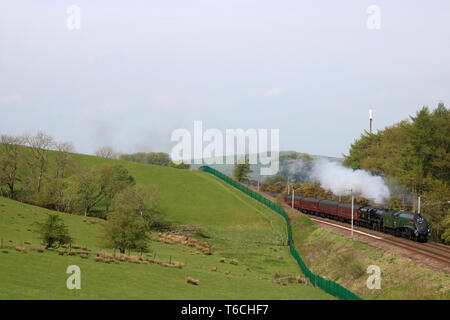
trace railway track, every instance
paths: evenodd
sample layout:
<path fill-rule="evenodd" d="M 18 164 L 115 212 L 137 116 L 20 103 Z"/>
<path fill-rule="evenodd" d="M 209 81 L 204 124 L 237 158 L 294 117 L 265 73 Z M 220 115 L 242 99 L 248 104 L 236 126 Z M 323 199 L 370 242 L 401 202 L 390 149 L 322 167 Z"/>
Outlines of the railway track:
<path fill-rule="evenodd" d="M 446 252 L 450 253 L 450 246 L 445 245 L 440 243 L 432 242 L 428 242 L 423 245 L 425 245 L 434 248 L 439 249 L 437 250 L 442 250 Z"/>
<path fill-rule="evenodd" d="M 396 237 L 392 235 L 364 228 L 356 227 L 354 225 L 354 232 L 359 236 L 369 237 L 378 241 L 383 242 L 391 246 L 400 248 L 415 254 L 437 261 L 446 265 L 450 271 L 450 247 L 432 242 L 428 243 L 420 243 L 402 238 Z M 350 230 L 350 226 L 348 224 L 337 221 L 309 215 L 312 220 L 322 224 L 331 225 L 340 228 Z"/>
<path fill-rule="evenodd" d="M 450 273 L 450 246 L 434 242 L 421 243 L 395 236 L 390 234 L 356 226 L 353 227 L 354 231 L 356 235 L 374 239 L 370 241 L 377 241 L 382 242 L 392 247 L 400 248 L 409 253 L 418 255 L 436 262 L 444 266 L 445 273 Z M 350 233 L 350 225 L 336 220 L 324 218 L 307 214 L 312 220 L 322 224 L 329 225 L 336 228 L 345 229 Z M 407 256 L 411 258 L 412 256 L 408 254 Z M 424 260 L 416 258 L 418 261 Z"/>

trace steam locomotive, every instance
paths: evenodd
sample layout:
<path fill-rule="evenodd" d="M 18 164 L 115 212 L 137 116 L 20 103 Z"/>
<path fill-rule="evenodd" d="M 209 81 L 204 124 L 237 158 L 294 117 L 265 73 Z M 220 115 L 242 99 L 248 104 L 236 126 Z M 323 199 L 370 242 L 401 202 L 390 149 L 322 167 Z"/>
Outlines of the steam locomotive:
<path fill-rule="evenodd" d="M 429 224 L 423 216 L 416 213 L 405 211 L 397 211 L 380 208 L 376 208 L 366 205 L 359 205 L 355 204 L 353 208 L 353 221 L 355 225 L 364 227 L 383 232 L 394 234 L 395 236 L 402 237 L 415 241 L 426 242 L 430 234 Z M 304 213 L 332 219 L 339 221 L 350 223 L 352 216 L 351 204 L 328 200 L 324 200 L 306 197 L 294 196 L 294 208 Z M 285 202 L 292 207 L 292 195 L 281 194 Z M 269 193 L 273 196 L 279 196 L 280 194 Z"/>

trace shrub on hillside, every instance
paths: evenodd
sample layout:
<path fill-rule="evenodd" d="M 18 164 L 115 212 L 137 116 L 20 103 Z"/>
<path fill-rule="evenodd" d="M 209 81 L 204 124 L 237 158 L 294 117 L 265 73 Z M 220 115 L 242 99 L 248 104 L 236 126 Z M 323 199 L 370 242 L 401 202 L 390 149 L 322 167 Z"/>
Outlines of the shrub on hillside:
<path fill-rule="evenodd" d="M 132 250 L 145 251 L 147 248 L 147 243 L 149 239 L 147 225 L 145 221 L 141 216 L 137 215 L 133 212 L 127 211 L 122 212 L 115 212 L 110 215 L 104 226 L 104 240 L 107 247 L 118 249 L 121 253 L 125 253 L 126 250 Z"/>
<path fill-rule="evenodd" d="M 69 234 L 67 226 L 63 222 L 62 218 L 56 214 L 49 214 L 46 220 L 41 223 L 37 223 L 38 227 L 38 232 L 40 235 L 40 237 L 46 245 L 45 249 L 52 248 L 58 248 L 62 245 L 69 243 L 73 241 Z"/>

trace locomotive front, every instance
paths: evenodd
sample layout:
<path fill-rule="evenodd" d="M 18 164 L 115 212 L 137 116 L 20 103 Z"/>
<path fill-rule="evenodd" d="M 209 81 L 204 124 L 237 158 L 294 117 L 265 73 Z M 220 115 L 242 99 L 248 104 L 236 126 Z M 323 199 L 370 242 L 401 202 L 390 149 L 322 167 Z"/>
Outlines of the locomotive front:
<path fill-rule="evenodd" d="M 414 221 L 416 228 L 414 232 L 416 237 L 417 237 L 418 241 L 421 241 L 426 242 L 428 237 L 431 235 L 428 222 L 426 220 L 423 216 L 419 214 L 415 214 L 414 219 Z"/>

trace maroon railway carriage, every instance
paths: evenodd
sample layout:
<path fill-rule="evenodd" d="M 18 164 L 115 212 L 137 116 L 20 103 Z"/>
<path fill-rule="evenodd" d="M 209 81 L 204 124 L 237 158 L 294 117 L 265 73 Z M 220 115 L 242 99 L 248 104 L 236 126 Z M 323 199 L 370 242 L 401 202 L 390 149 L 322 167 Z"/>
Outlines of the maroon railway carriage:
<path fill-rule="evenodd" d="M 339 203 L 338 208 L 338 215 L 340 219 L 347 220 L 351 220 L 352 215 L 351 212 L 351 204 L 345 203 Z M 354 206 L 353 215 L 353 220 L 355 221 L 359 221 L 360 215 L 359 209 L 363 206 L 355 204 Z"/>
<path fill-rule="evenodd" d="M 337 216 L 338 212 L 338 202 L 329 200 L 319 200 L 319 213 L 323 215 Z"/>
<path fill-rule="evenodd" d="M 292 196 L 286 195 L 288 194 L 283 194 L 283 198 L 285 203 L 290 207 L 291 207 L 292 203 Z"/>
<path fill-rule="evenodd" d="M 283 195 L 283 198 L 286 204 L 290 207 L 292 207 L 292 195 L 285 195 L 287 194 Z M 296 196 L 294 196 L 294 208 L 300 208 L 301 204 L 301 201 L 302 197 Z"/>
<path fill-rule="evenodd" d="M 319 200 L 314 198 L 310 198 L 304 197 L 306 198 L 301 198 L 300 203 L 299 209 L 303 210 L 301 211 L 312 212 L 318 212 L 319 208 Z"/>
<path fill-rule="evenodd" d="M 351 221 L 351 204 L 336 202 L 338 201 L 326 200 L 321 200 L 313 198 L 294 196 L 294 208 L 298 209 L 305 212 L 316 213 L 323 216 L 327 216 L 345 221 Z M 360 221 L 360 215 L 359 208 L 364 207 L 355 203 L 354 208 L 353 221 Z M 288 204 L 291 208 L 292 204 L 292 195 L 283 195 L 283 198 L 286 204 Z"/>
<path fill-rule="evenodd" d="M 299 208 L 301 207 L 301 203 L 302 197 L 296 196 L 294 198 L 294 208 Z M 292 197 L 291 199 L 291 205 L 292 203 Z"/>

